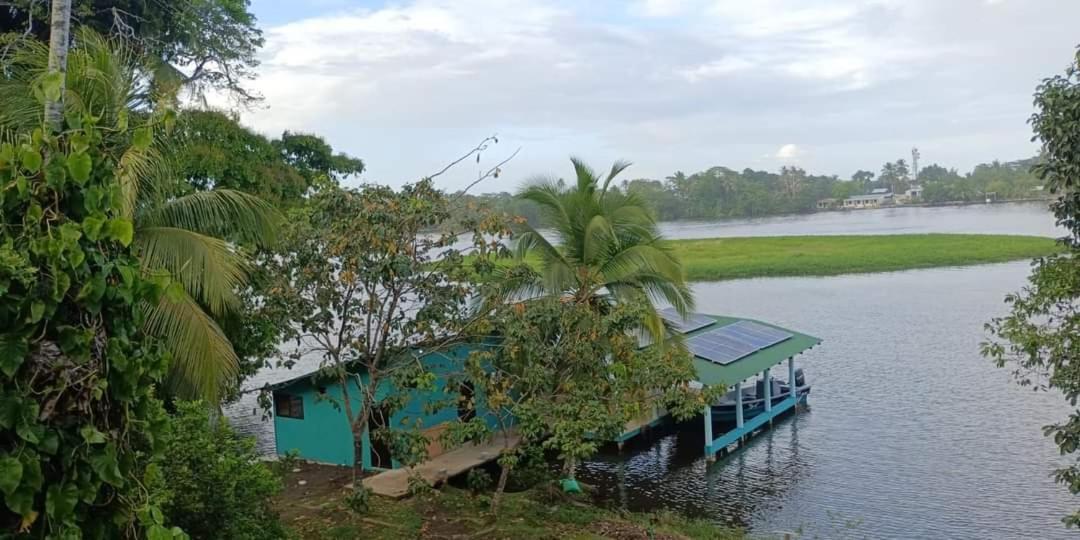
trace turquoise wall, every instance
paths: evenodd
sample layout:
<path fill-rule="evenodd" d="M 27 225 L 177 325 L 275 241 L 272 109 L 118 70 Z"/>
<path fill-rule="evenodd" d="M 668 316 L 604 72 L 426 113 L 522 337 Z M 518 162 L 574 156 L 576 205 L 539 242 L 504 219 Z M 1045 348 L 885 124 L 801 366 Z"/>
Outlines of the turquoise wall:
<path fill-rule="evenodd" d="M 274 391 L 275 396 L 285 394 L 300 396 L 304 404 L 304 419 L 297 419 L 274 416 L 276 451 L 282 456 L 292 450 L 298 451 L 301 459 L 350 467 L 353 461 L 352 437 L 345 412 L 334 404 L 343 401 L 340 385 L 327 381 L 322 385 L 330 399 L 322 398 L 318 391 L 320 384 L 311 382 L 310 378 L 303 378 Z M 446 353 L 429 354 L 421 358 L 426 368 L 438 376 L 435 389 L 430 391 L 404 390 L 410 393 L 410 398 L 406 405 L 391 418 L 391 427 L 412 426 L 419 420 L 421 430 L 458 419 L 455 404 L 432 411 L 427 410 L 458 395 L 458 389 L 446 389 L 446 375 L 460 371 L 464 361 L 475 346 L 460 346 Z M 370 469 L 369 444 L 365 433 L 363 444 L 363 466 Z M 359 388 L 350 388 L 355 414 L 359 414 Z M 385 383 L 375 393 L 380 400 L 396 389 Z M 480 415 L 494 425 L 494 418 L 481 411 Z"/>

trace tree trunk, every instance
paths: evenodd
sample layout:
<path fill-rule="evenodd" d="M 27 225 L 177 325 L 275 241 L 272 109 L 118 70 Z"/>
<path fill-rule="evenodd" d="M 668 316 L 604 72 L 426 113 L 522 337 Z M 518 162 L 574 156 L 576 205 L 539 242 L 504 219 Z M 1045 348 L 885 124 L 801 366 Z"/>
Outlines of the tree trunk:
<path fill-rule="evenodd" d="M 57 100 L 47 99 L 44 110 L 45 121 L 49 130 L 55 133 L 60 131 L 63 127 L 64 97 L 66 82 L 66 77 L 68 50 L 70 39 L 71 0 L 52 0 L 51 10 L 50 37 L 48 69 L 50 73 L 57 72 L 61 74 L 60 81 L 59 96 Z"/>
<path fill-rule="evenodd" d="M 497 484 L 496 489 L 492 496 L 490 507 L 490 511 L 492 514 L 497 516 L 498 508 L 508 480 L 512 467 L 511 465 L 503 465 L 500 474 Z"/>
<path fill-rule="evenodd" d="M 571 479 L 576 479 L 577 458 L 573 456 L 569 456 L 566 460 L 564 464 L 564 477 Z"/>

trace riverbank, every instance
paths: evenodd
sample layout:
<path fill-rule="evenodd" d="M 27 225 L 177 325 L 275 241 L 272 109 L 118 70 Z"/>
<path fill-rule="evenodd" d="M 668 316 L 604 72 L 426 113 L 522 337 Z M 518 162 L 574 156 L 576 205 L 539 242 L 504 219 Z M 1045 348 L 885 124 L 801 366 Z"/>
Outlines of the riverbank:
<path fill-rule="evenodd" d="M 689 281 L 719 281 L 732 279 L 764 277 L 819 276 L 896 271 L 925 268 L 977 265 L 1035 258 L 1056 253 L 1061 249 L 1053 238 L 1031 236 L 948 234 L 919 234 L 915 235 L 801 236 L 721 238 L 670 241 L 683 263 Z"/>
<path fill-rule="evenodd" d="M 401 500 L 371 496 L 368 512 L 357 514 L 345 507 L 344 498 L 351 475 L 347 469 L 301 463 L 301 472 L 288 474 L 285 479 L 286 491 L 279 496 L 277 505 L 285 523 L 298 538 L 316 540 L 347 538 L 363 538 L 373 540 L 390 540 L 424 538 L 512 538 L 516 540 L 558 538 L 642 540 L 655 538 L 673 540 L 692 539 L 740 540 L 745 537 L 741 531 L 718 528 L 708 521 L 686 519 L 671 512 L 649 513 L 618 512 L 599 507 L 584 496 L 571 498 L 554 490 L 535 487 L 526 491 L 505 494 L 496 520 L 487 512 L 490 499 L 485 494 L 475 495 L 466 490 L 448 486 L 424 494 Z"/>

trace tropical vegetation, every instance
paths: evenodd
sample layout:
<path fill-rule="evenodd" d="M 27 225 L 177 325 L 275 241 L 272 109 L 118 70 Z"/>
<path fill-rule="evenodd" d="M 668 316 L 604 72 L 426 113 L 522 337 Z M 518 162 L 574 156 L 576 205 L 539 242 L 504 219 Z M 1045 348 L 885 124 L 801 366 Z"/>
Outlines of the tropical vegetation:
<path fill-rule="evenodd" d="M 502 276 L 499 292 L 501 299 L 524 299 L 539 296 L 553 297 L 588 306 L 600 316 L 612 306 L 621 303 L 641 303 L 650 307 L 642 324 L 655 339 L 662 340 L 665 334 L 663 322 L 655 307 L 656 302 L 665 302 L 681 313 L 688 313 L 694 306 L 693 298 L 684 278 L 682 265 L 660 233 L 652 209 L 641 196 L 612 189 L 616 177 L 630 165 L 625 162 L 616 162 L 605 176 L 601 176 L 579 159 L 571 158 L 576 178 L 572 186 L 549 180 L 536 180 L 519 192 L 518 198 L 536 204 L 555 237 L 553 242 L 526 220 L 520 226 L 514 243 L 515 256 L 522 261 L 531 256 L 539 260 L 537 273 L 519 272 Z"/>
<path fill-rule="evenodd" d="M 1032 169 L 1056 197 L 1051 207 L 1059 225 L 1068 232 L 1061 240 L 1063 252 L 1036 259 L 1027 287 L 1006 297 L 1009 315 L 991 320 L 986 327 L 990 337 L 982 352 L 1000 367 L 1009 367 L 1020 385 L 1060 392 L 1072 411 L 1065 420 L 1043 427 L 1045 435 L 1053 438 L 1063 456 L 1069 456 L 1069 464 L 1056 470 L 1055 480 L 1064 485 L 1074 494 L 1080 493 L 1080 411 L 1076 407 L 1080 394 L 1080 342 L 1075 338 L 1080 332 L 1080 188 L 1080 94 L 1080 49 L 1064 74 L 1045 79 L 1037 88 L 1035 94 L 1036 111 L 1029 120 L 1040 142 L 1043 160 Z M 1062 519 L 1068 527 L 1080 525 L 1080 510 Z"/>
<path fill-rule="evenodd" d="M 812 174 L 797 166 L 786 166 L 775 172 L 746 169 L 741 171 L 719 166 L 688 175 L 680 171 L 663 179 L 638 178 L 622 182 L 608 189 L 634 194 L 650 202 L 659 220 L 705 220 L 760 217 L 772 215 L 807 213 L 817 211 L 819 201 L 869 194 L 874 189 L 887 189 L 902 195 L 912 185 L 922 186 L 922 194 L 910 202 L 933 204 L 983 202 L 988 198 L 999 201 L 1041 199 L 1047 195 L 1040 189 L 1044 182 L 1029 171 L 1038 158 L 979 164 L 971 172 L 964 174 L 937 164 L 920 167 L 915 175 L 905 159 L 887 163 L 877 172 L 858 170 L 848 179 L 833 175 Z M 545 214 L 535 203 L 504 192 L 466 197 L 471 203 L 514 215 L 522 215 L 537 227 L 548 227 Z"/>
<path fill-rule="evenodd" d="M 254 439 L 237 434 L 227 423 L 215 418 L 207 404 L 199 402 L 179 402 L 176 406 L 164 444 L 165 450 L 155 462 L 161 473 L 162 512 L 167 522 L 180 527 L 192 538 L 229 540 L 260 539 L 270 540 L 287 538 L 286 530 L 273 506 L 274 499 L 283 489 L 282 479 L 277 469 L 266 466 L 256 449 Z"/>
<path fill-rule="evenodd" d="M 176 113 L 167 104 L 171 96 L 158 94 L 143 76 L 148 71 L 133 51 L 91 32 L 82 30 L 68 60 L 65 103 L 67 115 L 94 115 L 103 125 L 118 126 L 101 141 L 115 161 L 123 192 L 123 214 L 134 223 L 133 249 L 145 273 L 165 271 L 175 279 L 169 295 L 146 307 L 145 330 L 163 339 L 173 358 L 169 386 L 178 395 L 216 400 L 236 376 L 238 360 L 229 340 L 215 320 L 240 306 L 237 291 L 246 281 L 249 261 L 240 245 L 265 246 L 272 242 L 280 219 L 272 205 L 245 192 L 228 189 L 191 191 L 175 171 L 172 132 Z M 0 84 L 4 112 L 0 114 L 0 130 L 19 132 L 32 128 L 38 108 L 33 90 L 48 68 L 48 48 L 34 41 L 23 41 L 13 48 L 9 67 L 11 75 Z"/>
<path fill-rule="evenodd" d="M 169 420 L 155 392 L 168 366 L 168 353 L 144 333 L 147 306 L 153 306 L 176 290 L 169 276 L 145 272 L 135 244 L 135 225 L 130 210 L 124 153 L 115 152 L 117 140 L 152 138 L 152 131 L 91 109 L 108 86 L 90 85 L 77 99 L 88 106 L 68 108 L 58 124 L 45 123 L 43 111 L 64 98 L 63 78 L 50 74 L 38 78 L 33 95 L 39 98 L 24 124 L 6 126 L 0 149 L 0 363 L 0 535 L 45 538 L 179 537 L 183 532 L 167 528 L 158 495 L 144 487 L 161 473 L 151 464 L 161 450 Z M 150 114 L 146 124 L 164 122 L 163 114 Z M 9 102 L 16 97 L 7 88 L 1 95 Z M 5 118 L 11 118 L 9 105 L 4 105 Z"/>

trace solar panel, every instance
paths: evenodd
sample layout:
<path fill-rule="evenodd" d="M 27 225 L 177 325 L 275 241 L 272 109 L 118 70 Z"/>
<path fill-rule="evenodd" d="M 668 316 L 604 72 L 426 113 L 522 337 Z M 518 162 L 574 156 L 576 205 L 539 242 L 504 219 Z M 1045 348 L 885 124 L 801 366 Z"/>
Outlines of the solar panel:
<path fill-rule="evenodd" d="M 753 353 L 791 338 L 791 333 L 751 321 L 739 321 L 734 323 L 690 337 L 686 343 L 689 350 L 695 355 L 721 365 L 727 365 Z"/>
<path fill-rule="evenodd" d="M 674 330 L 684 334 L 715 324 L 715 319 L 698 313 L 691 313 L 685 319 L 673 308 L 665 308 L 659 312 L 662 318 L 663 318 L 672 324 Z"/>

